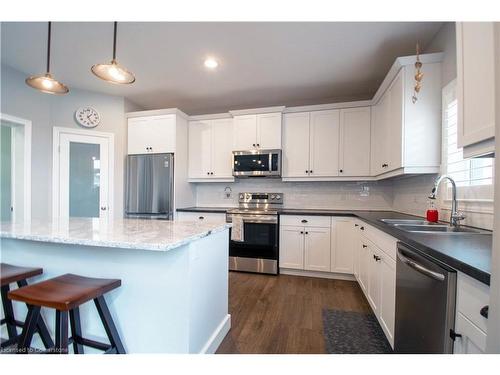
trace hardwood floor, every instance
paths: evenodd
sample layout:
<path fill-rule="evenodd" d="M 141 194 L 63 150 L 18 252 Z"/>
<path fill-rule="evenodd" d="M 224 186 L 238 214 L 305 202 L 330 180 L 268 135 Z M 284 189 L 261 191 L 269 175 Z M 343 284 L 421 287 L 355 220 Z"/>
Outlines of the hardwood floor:
<path fill-rule="evenodd" d="M 244 354 L 276 354 L 325 353 L 322 322 L 322 312 L 323 308 L 363 312 L 369 312 L 370 308 L 361 290 L 356 282 L 284 275 L 275 276 L 230 272 L 229 279 L 229 308 L 233 326 L 216 353 L 223 354 L 235 353 Z"/>

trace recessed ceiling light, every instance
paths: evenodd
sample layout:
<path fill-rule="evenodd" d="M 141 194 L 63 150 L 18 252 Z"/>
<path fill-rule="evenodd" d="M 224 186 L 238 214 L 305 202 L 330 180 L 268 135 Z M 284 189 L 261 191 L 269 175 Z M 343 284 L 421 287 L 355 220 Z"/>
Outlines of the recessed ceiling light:
<path fill-rule="evenodd" d="M 210 69 L 214 69 L 218 67 L 218 62 L 213 58 L 207 58 L 204 62 L 205 67 Z"/>

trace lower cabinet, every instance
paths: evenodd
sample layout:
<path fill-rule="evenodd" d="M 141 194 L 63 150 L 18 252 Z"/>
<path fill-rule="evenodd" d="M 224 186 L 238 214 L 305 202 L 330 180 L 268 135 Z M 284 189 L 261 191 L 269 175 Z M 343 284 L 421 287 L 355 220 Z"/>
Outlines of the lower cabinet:
<path fill-rule="evenodd" d="M 342 218 L 332 217 L 331 234 L 331 246 L 330 257 L 331 261 L 330 270 L 334 272 L 350 274 L 354 274 L 354 259 L 356 243 L 355 231 L 353 219 L 349 218 Z"/>
<path fill-rule="evenodd" d="M 456 303 L 455 332 L 457 336 L 454 342 L 454 353 L 459 354 L 472 354 L 485 353 L 486 349 L 487 331 L 487 322 L 488 320 L 486 310 L 489 305 L 489 286 L 478 281 L 465 274 L 458 272 L 457 279 L 457 299 Z"/>
<path fill-rule="evenodd" d="M 395 312 L 395 303 L 396 261 L 387 254 L 392 253 L 392 249 L 382 249 L 364 236 L 360 236 L 358 251 L 360 252 L 357 261 L 358 275 L 357 280 L 382 328 L 391 346 L 393 346 L 394 340 Z M 371 229 L 373 234 L 373 227 Z"/>
<path fill-rule="evenodd" d="M 225 222 L 226 218 L 226 213 L 217 213 L 209 212 L 211 213 L 203 212 L 186 212 L 182 211 L 177 213 L 177 221 L 208 221 Z"/>
<path fill-rule="evenodd" d="M 281 226 L 280 231 L 280 267 L 294 269 L 328 272 L 330 271 L 330 227 L 309 227 L 287 226 Z"/>

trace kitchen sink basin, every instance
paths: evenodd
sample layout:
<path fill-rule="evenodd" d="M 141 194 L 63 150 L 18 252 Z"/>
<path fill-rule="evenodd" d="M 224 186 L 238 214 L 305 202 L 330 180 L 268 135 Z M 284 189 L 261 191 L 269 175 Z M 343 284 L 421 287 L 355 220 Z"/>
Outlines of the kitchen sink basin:
<path fill-rule="evenodd" d="M 453 227 L 443 223 L 434 223 L 423 220 L 415 219 L 381 219 L 379 220 L 398 229 L 408 232 L 416 233 L 455 234 L 490 234 L 491 232 L 463 226 Z"/>

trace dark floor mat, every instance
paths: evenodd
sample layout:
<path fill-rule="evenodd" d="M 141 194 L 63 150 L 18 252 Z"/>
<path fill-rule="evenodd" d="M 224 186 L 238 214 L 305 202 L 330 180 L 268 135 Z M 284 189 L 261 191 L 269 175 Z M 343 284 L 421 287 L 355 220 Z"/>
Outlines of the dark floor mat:
<path fill-rule="evenodd" d="M 374 314 L 370 314 L 355 312 L 323 309 L 323 327 L 327 354 L 385 354 L 394 353 L 387 339 Z"/>

